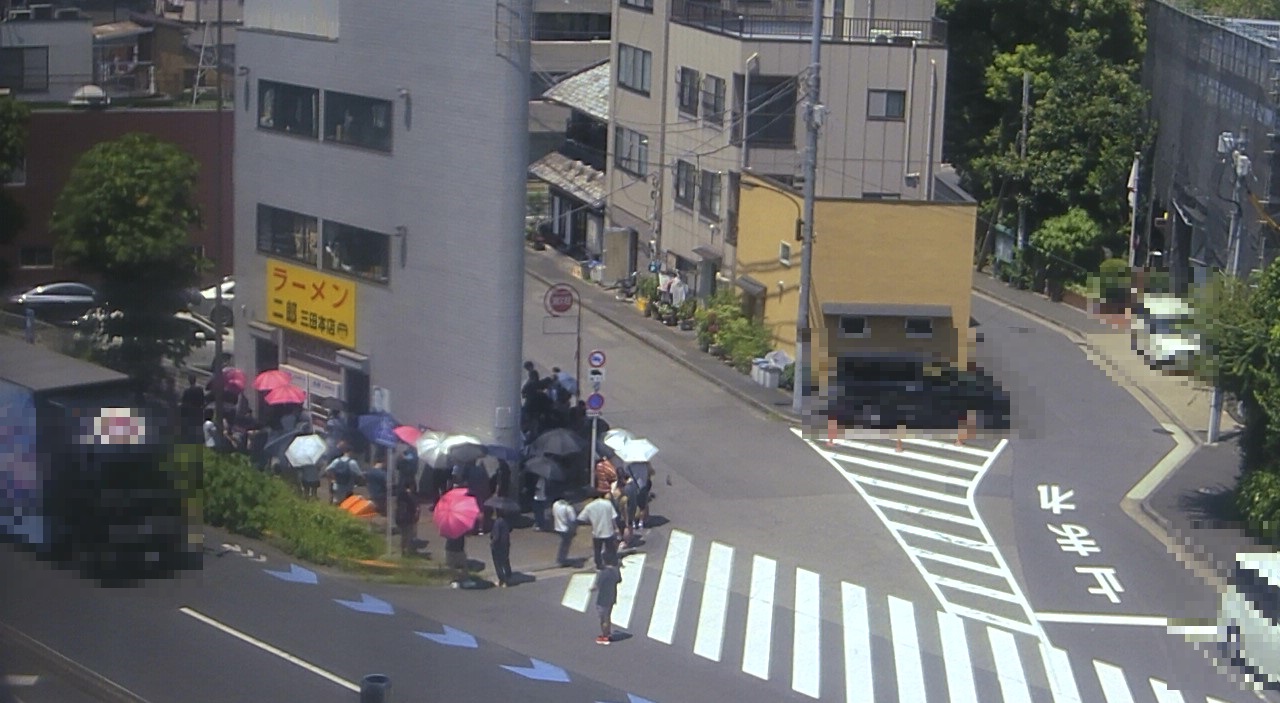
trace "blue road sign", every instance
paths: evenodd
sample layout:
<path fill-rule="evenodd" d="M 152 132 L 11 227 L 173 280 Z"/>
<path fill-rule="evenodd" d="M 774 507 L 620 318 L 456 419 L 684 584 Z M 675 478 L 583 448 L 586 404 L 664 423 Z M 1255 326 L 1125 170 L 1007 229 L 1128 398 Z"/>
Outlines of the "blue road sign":
<path fill-rule="evenodd" d="M 604 397 L 599 393 L 593 393 L 586 398 L 587 410 L 598 411 L 604 407 Z"/>

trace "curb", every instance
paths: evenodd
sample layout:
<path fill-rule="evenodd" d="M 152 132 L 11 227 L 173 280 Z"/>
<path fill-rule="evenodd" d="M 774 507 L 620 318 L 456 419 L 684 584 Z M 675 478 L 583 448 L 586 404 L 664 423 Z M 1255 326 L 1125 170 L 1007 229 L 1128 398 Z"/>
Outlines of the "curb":
<path fill-rule="evenodd" d="M 57 651 L 4 623 L 0 623 L 0 642 L 14 649 L 22 649 L 69 678 L 71 683 L 85 693 L 92 694 L 105 703 L 147 703 L 147 700 L 108 678 L 69 658 Z"/>
<path fill-rule="evenodd" d="M 723 384 L 692 363 L 660 345 L 654 343 L 652 339 L 602 311 L 594 303 L 589 304 L 584 300 L 579 300 L 582 307 L 634 338 L 729 393 L 738 399 L 751 405 L 773 418 L 796 424 L 801 424 L 798 419 L 787 413 L 765 403 L 734 387 Z M 525 266 L 525 274 L 548 286 L 555 283 L 536 272 Z M 586 282 L 594 286 L 597 284 Z"/>

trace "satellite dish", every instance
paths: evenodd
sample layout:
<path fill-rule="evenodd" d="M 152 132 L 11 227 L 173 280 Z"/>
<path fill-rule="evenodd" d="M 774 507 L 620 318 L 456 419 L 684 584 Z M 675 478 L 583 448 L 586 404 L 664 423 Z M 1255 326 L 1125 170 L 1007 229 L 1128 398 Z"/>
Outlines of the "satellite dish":
<path fill-rule="evenodd" d="M 105 108 L 110 104 L 110 99 L 102 88 L 92 84 L 88 84 L 76 90 L 69 101 L 69 105 L 76 107 Z"/>

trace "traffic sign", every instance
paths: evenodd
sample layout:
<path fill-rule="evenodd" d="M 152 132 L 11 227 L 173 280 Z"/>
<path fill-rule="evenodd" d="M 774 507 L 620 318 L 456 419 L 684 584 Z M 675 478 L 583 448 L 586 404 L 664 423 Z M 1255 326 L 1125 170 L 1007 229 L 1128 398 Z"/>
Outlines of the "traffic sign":
<path fill-rule="evenodd" d="M 574 288 L 567 284 L 556 284 L 549 287 L 544 297 L 544 306 L 549 314 L 556 316 L 565 315 L 573 309 L 576 296 Z"/>
<path fill-rule="evenodd" d="M 600 393 L 596 392 L 588 396 L 586 400 L 587 410 L 598 413 L 604 406 L 604 398 Z"/>
<path fill-rule="evenodd" d="M 593 368 L 601 368 L 605 366 L 606 360 L 605 352 L 601 350 L 592 350 L 588 356 L 588 363 Z"/>
<path fill-rule="evenodd" d="M 599 392 L 605 379 L 605 370 L 602 368 L 594 368 L 588 370 L 588 383 L 594 392 Z"/>

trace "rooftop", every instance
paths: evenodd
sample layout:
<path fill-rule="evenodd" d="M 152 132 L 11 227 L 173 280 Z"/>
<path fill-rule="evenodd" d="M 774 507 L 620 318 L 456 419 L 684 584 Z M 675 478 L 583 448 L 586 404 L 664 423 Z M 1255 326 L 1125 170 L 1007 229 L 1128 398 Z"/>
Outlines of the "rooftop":
<path fill-rule="evenodd" d="M 562 190 L 592 207 L 603 207 L 606 196 L 604 172 L 557 152 L 552 152 L 532 164 L 529 168 L 529 174 Z"/>
<path fill-rule="evenodd" d="M 543 98 L 579 111 L 601 122 L 609 122 L 610 90 L 610 61 L 606 60 L 564 78 L 542 94 Z"/>
<path fill-rule="evenodd" d="M 799 13 L 737 11 L 723 8 L 718 0 L 673 0 L 671 21 L 711 32 L 745 39 L 766 40 L 809 40 L 812 34 L 812 19 L 810 15 Z M 910 45 L 913 40 L 921 44 L 946 45 L 946 23 L 939 19 L 921 20 L 843 17 L 839 18 L 828 17 L 823 20 L 822 40 L 833 43 L 878 43 Z"/>

